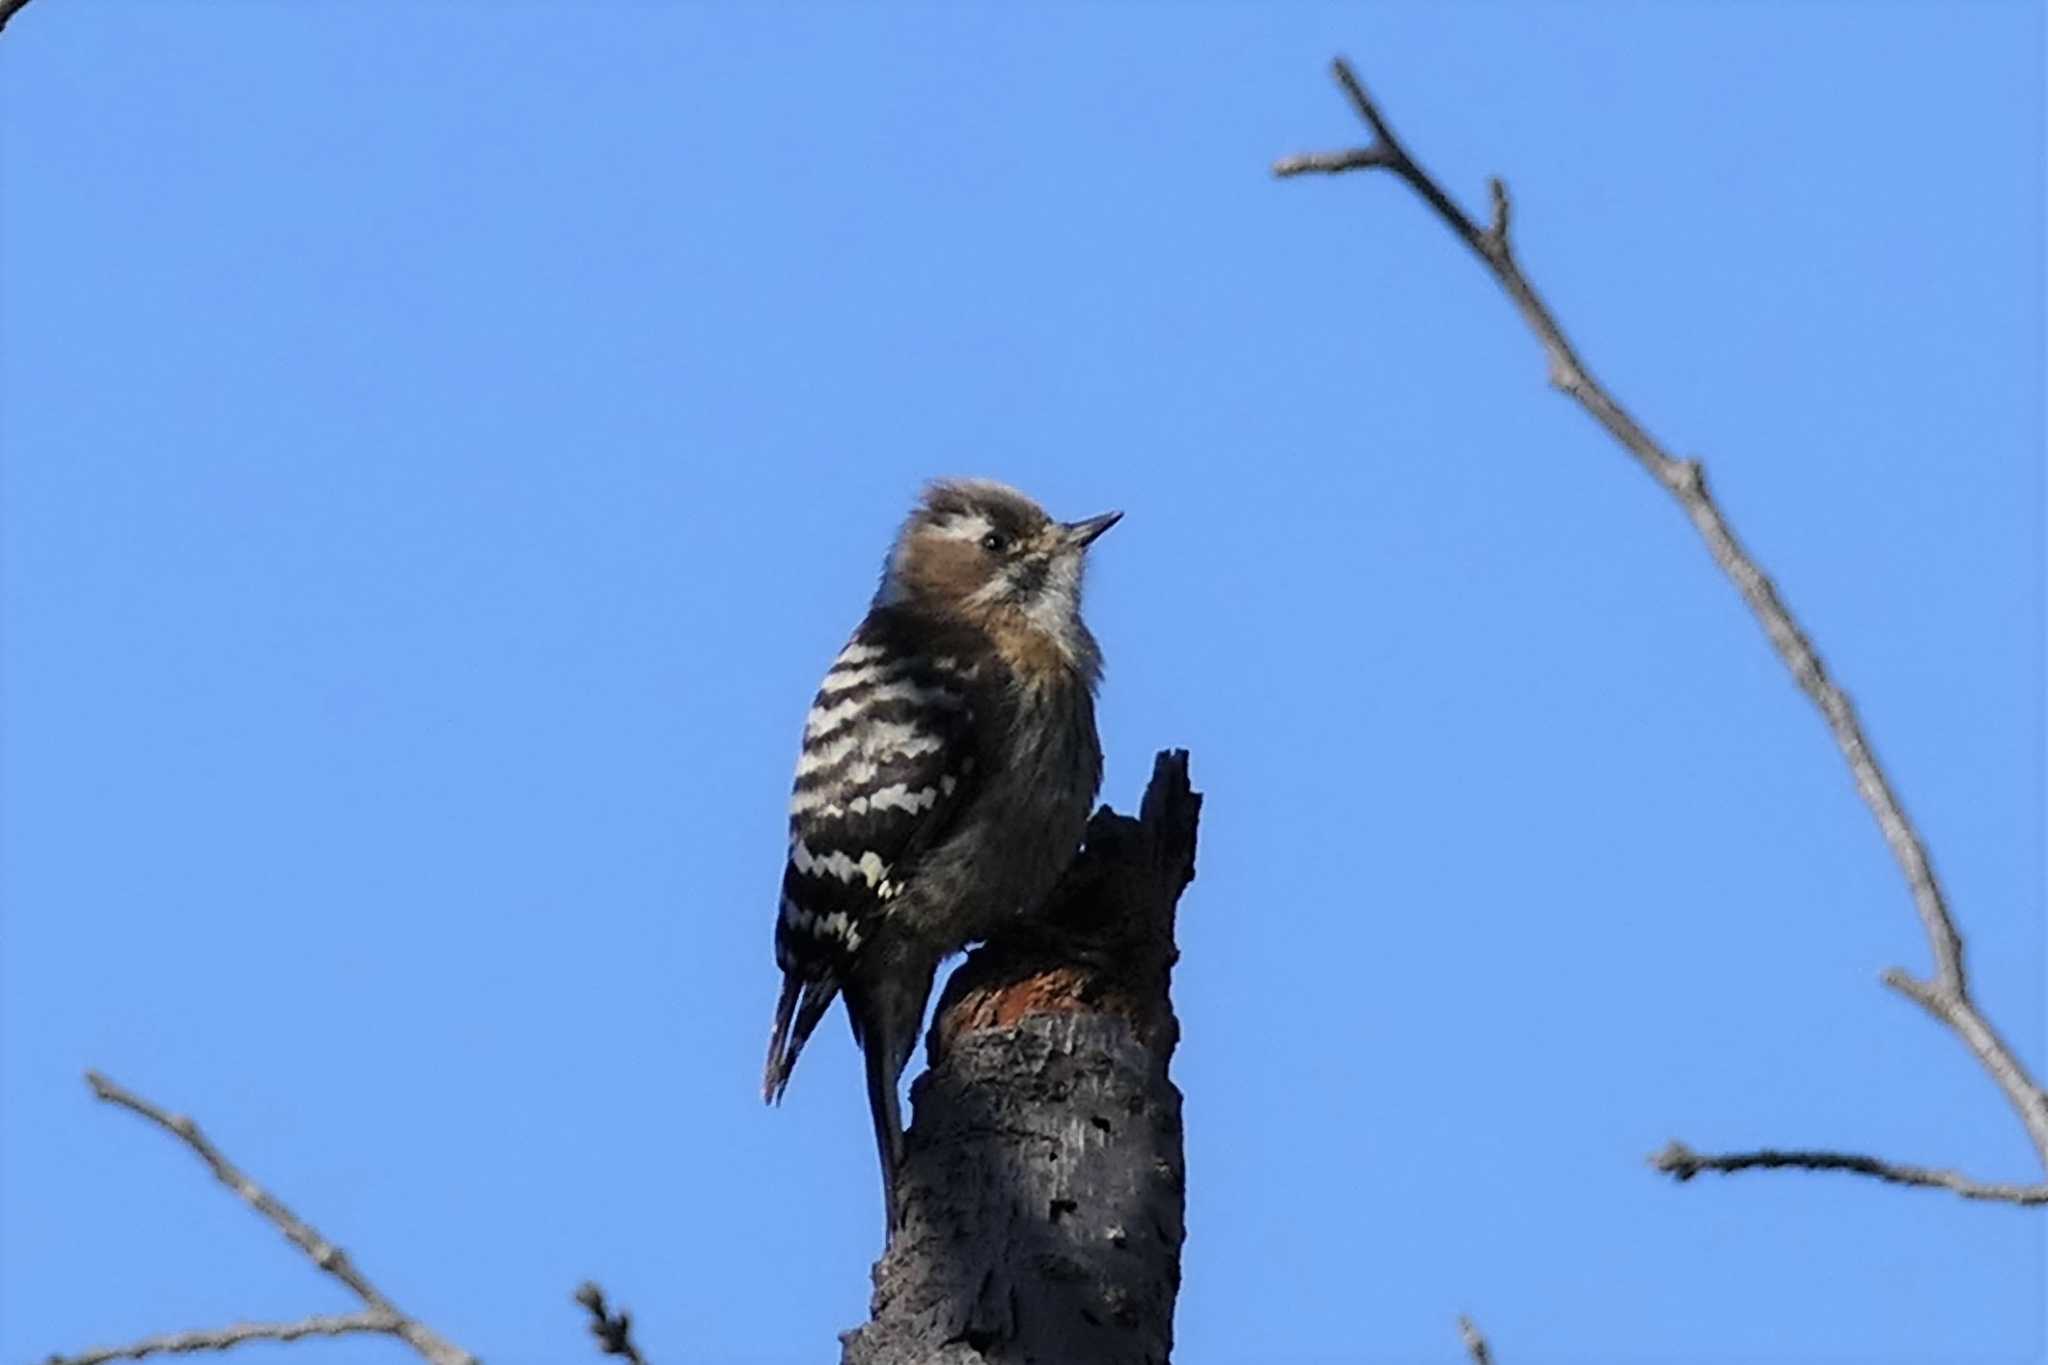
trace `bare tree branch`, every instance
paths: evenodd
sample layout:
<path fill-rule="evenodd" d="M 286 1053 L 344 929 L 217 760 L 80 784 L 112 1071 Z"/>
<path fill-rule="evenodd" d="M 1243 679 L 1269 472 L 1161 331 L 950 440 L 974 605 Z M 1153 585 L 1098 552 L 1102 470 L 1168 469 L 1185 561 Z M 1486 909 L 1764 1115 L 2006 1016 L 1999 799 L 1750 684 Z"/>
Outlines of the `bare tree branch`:
<path fill-rule="evenodd" d="M 1458 1319 L 1460 1337 L 1474 1365 L 1492 1365 L 1492 1357 L 1488 1344 L 1474 1322 L 1469 1316 L 1461 1315 Z"/>
<path fill-rule="evenodd" d="M 30 0 L 0 0 L 0 31 L 4 31 L 7 24 L 22 9 L 28 4 Z"/>
<path fill-rule="evenodd" d="M 1484 229 L 1449 197 L 1402 145 L 1348 64 L 1340 58 L 1333 65 L 1335 77 L 1374 139 L 1360 150 L 1283 158 L 1272 169 L 1280 177 L 1376 168 L 1389 170 L 1425 201 L 1489 270 L 1541 344 L 1548 360 L 1550 382 L 1577 402 L 1681 505 L 1716 562 L 1742 596 L 1796 682 L 1822 714 L 1907 883 L 1931 950 L 1934 975 L 1923 981 L 1895 968 L 1883 975 L 1885 983 L 1917 1002 L 1963 1041 L 2010 1101 L 2048 1171 L 2048 1098 L 1972 1000 L 1964 959 L 1964 946 L 1926 849 L 1878 761 L 1849 698 L 1831 678 L 1813 644 L 1770 580 L 1740 543 L 1709 492 L 1700 461 L 1673 457 L 1594 378 L 1515 259 L 1509 233 L 1511 210 L 1506 186 L 1491 179 L 1492 221 Z M 1975 1184 L 1957 1179 L 1904 1181 L 1939 1186 L 1976 1198 L 2001 1198 L 2009 1202 L 2042 1202 L 2048 1188 Z M 1866 1174 L 1913 1169 L 1840 1154 L 1806 1153 L 1808 1157 L 1830 1156 L 1829 1169 L 1855 1170 Z M 1772 1164 L 1814 1167 L 1814 1162 L 1763 1162 L 1728 1157 L 1727 1171 Z"/>
<path fill-rule="evenodd" d="M 1956 1172 L 1895 1163 L 1864 1155 L 1829 1151 L 1764 1149 L 1752 1152 L 1707 1156 L 1696 1153 L 1675 1140 L 1650 1158 L 1653 1167 L 1683 1182 L 1704 1171 L 1731 1173 L 1748 1169 L 1790 1169 L 1846 1171 L 1897 1184 L 1949 1190 L 1967 1199 L 2028 1205 L 2048 1204 L 2048 1183 L 2034 1186 L 1977 1182 Z"/>
<path fill-rule="evenodd" d="M 171 1114 L 93 1071 L 85 1076 L 96 1098 L 132 1111 L 182 1140 L 205 1162 L 219 1180 L 264 1217 L 321 1269 L 347 1286 L 365 1304 L 366 1312 L 345 1318 L 313 1316 L 283 1325 L 249 1325 L 174 1337 L 159 1337 L 131 1346 L 68 1358 L 67 1365 L 144 1356 L 155 1352 L 224 1349 L 250 1340 L 290 1340 L 305 1336 L 376 1332 L 403 1340 L 432 1365 L 478 1365 L 474 1357 L 399 1310 L 357 1270 L 344 1251 L 307 1224 L 225 1158 L 189 1117 Z"/>
<path fill-rule="evenodd" d="M 609 1311 L 601 1288 L 593 1282 L 585 1282 L 577 1291 L 574 1299 L 591 1313 L 590 1332 L 597 1339 L 601 1353 L 623 1357 L 635 1365 L 647 1365 L 631 1337 L 631 1315 L 623 1311 L 614 1314 Z"/>
<path fill-rule="evenodd" d="M 161 1335 L 118 1347 L 92 1349 L 72 1356 L 50 1356 L 45 1365 L 102 1365 L 106 1362 L 144 1358 L 153 1355 L 226 1350 L 245 1343 L 259 1341 L 290 1342 L 313 1336 L 336 1337 L 361 1334 L 392 1335 L 395 1324 L 389 1315 L 371 1310 L 344 1316 L 315 1315 L 287 1323 L 239 1323 L 224 1328 Z"/>

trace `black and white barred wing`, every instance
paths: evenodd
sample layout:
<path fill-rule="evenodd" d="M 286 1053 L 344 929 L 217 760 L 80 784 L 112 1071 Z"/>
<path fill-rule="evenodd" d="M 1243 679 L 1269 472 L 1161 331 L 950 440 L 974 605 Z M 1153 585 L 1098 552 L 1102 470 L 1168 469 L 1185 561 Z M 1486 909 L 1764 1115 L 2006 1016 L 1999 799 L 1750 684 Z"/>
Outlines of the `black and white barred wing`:
<path fill-rule="evenodd" d="M 966 799 L 974 776 L 975 737 L 971 669 L 957 659 L 918 646 L 871 618 L 830 668 L 807 717 L 790 811 L 789 854 L 783 877 L 775 939 L 776 958 L 785 976 L 763 1085 L 769 1100 L 778 1098 L 808 1037 L 844 982 L 852 962 L 903 885 L 899 879 L 940 836 Z"/>

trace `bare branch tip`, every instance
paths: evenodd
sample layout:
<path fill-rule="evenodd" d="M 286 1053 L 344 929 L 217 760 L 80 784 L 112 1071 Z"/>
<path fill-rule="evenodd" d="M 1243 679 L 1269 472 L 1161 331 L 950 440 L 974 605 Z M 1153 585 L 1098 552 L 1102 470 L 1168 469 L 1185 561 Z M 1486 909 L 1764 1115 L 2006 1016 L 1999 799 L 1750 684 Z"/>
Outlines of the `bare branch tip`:
<path fill-rule="evenodd" d="M 1698 1174 L 1702 1167 L 1701 1158 L 1693 1150 L 1674 1138 L 1649 1158 L 1652 1167 L 1662 1173 L 1670 1175 L 1678 1182 L 1683 1183 Z"/>
<path fill-rule="evenodd" d="M 1346 59 L 1340 57 L 1333 60 L 1333 71 L 1336 78 L 1349 97 L 1361 105 L 1370 105 L 1371 101 L 1354 69 Z"/>
<path fill-rule="evenodd" d="M 631 1335 L 631 1315 L 625 1311 L 611 1312 L 602 1290 L 594 1281 L 584 1281 L 575 1292 L 574 1300 L 591 1314 L 589 1329 L 602 1354 L 624 1357 L 633 1365 L 647 1365 Z"/>
<path fill-rule="evenodd" d="M 1392 146 L 1394 139 L 1382 116 L 1349 62 L 1339 55 L 1332 63 L 1333 74 L 1357 113 L 1369 126 L 1380 141 Z"/>
<path fill-rule="evenodd" d="M 1461 1314 L 1457 1320 L 1461 1341 L 1475 1365 L 1492 1365 L 1491 1351 L 1484 1337 L 1470 1316 Z"/>

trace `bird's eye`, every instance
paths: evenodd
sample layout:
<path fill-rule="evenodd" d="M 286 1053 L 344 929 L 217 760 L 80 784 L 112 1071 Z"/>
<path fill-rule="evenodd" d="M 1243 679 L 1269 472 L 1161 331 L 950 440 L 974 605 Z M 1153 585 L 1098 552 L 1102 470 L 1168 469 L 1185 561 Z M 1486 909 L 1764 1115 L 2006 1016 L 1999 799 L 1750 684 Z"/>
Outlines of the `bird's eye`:
<path fill-rule="evenodd" d="M 991 553 L 1000 554 L 1009 547 L 1009 539 L 1000 532 L 992 531 L 984 536 L 980 542 L 982 548 Z"/>

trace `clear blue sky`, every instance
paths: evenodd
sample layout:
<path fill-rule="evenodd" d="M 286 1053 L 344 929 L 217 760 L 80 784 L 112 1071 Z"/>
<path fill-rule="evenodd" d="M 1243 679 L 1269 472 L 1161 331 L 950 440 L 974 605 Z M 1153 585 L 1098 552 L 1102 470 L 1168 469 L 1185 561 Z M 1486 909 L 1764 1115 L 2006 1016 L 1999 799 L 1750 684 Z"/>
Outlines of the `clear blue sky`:
<path fill-rule="evenodd" d="M 1384 179 L 1273 183 L 1272 157 L 1357 140 L 1324 63 L 1349 52 L 1416 150 L 1464 196 L 1509 178 L 1524 258 L 1598 369 L 1675 449 L 1704 456 L 1726 507 L 1845 678 L 1948 879 L 1984 1000 L 2040 1075 L 2043 1049 L 2042 16 L 2035 5 L 1107 6 L 1032 14 L 921 9 L 36 1 L 0 38 L 0 437 L 4 437 L 4 965 L 0 965 L 0 1360 L 171 1329 L 348 1307 L 344 1297 L 161 1136 L 87 1098 L 88 1064 L 182 1110 L 348 1249 L 397 1300 L 499 1365 L 592 1359 L 569 1291 L 593 1275 L 634 1310 L 659 1361 L 819 1361 L 864 1313 L 878 1202 L 854 1053 L 835 1015 L 778 1113 L 755 1090 L 776 981 L 769 944 L 788 781 L 806 699 L 869 594 L 885 541 L 922 478 L 947 471 L 1008 478 L 1069 516 L 1125 508 L 1092 581 L 1111 800 L 1130 805 L 1159 746 L 1188 746 L 1208 804 L 1177 982 L 1190 1183 L 1180 1362 L 1457 1360 L 1453 1315 L 1476 1313 L 1505 1361 L 2040 1360 L 2044 1216 L 1843 1178 L 1765 1175 L 1671 1187 L 1643 1164 L 1661 1143 L 1837 1145 L 2009 1179 L 2036 1175 L 2018 1125 L 1958 1044 L 1876 981 L 1927 956 L 1899 877 L 1824 732 L 1674 508 L 1562 399 L 1495 288 L 1411 198 Z M 400 1361 L 392 1343 L 292 1347 L 291 1361 Z"/>

